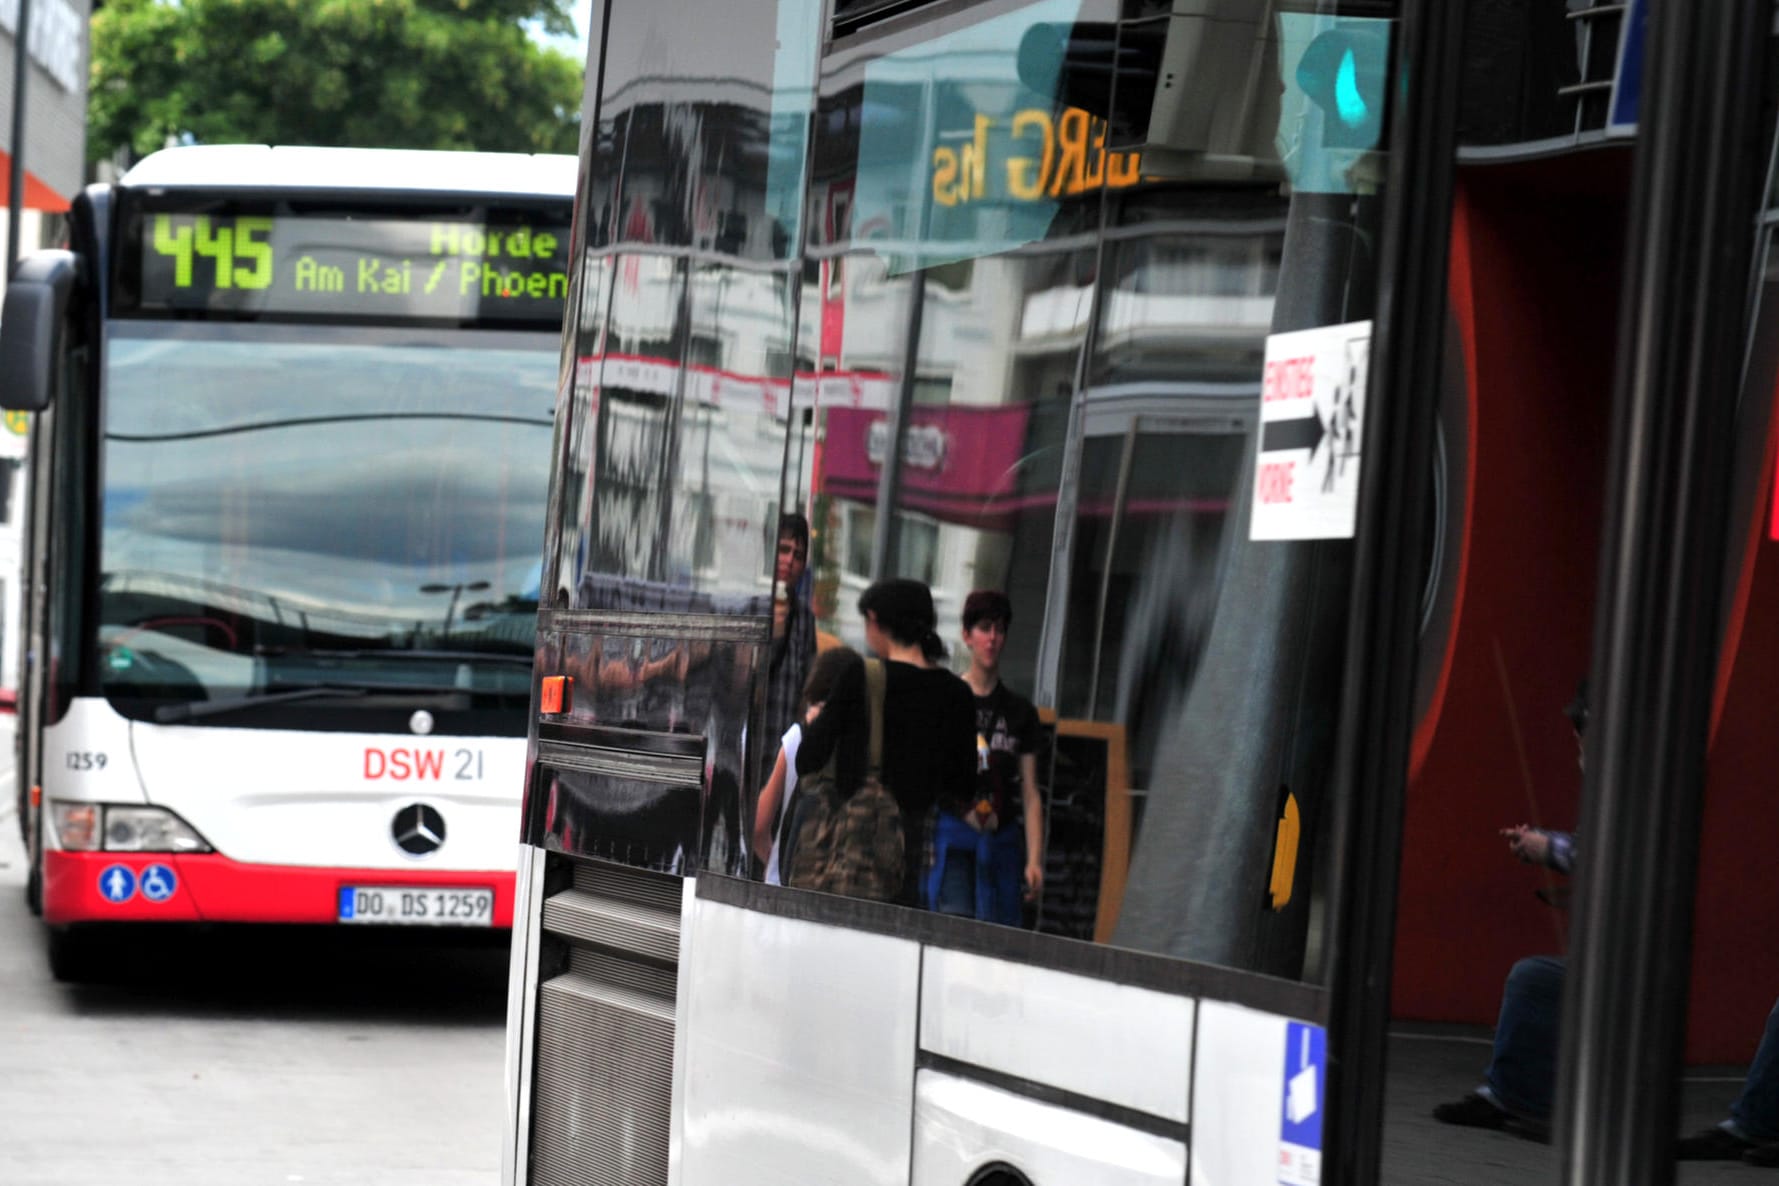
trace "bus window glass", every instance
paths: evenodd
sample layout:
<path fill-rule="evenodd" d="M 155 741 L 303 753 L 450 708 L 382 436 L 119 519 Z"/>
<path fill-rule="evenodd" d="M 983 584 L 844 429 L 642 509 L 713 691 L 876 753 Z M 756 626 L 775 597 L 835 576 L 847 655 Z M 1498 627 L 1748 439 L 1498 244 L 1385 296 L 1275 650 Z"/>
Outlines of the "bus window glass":
<path fill-rule="evenodd" d="M 1112 213 L 1127 235 L 1108 244 L 1108 282 L 1096 334 L 1093 374 L 1096 385 L 1138 382 L 1192 382 L 1200 395 L 1223 394 L 1232 404 L 1251 394 L 1271 322 L 1285 221 L 1285 201 L 1268 190 L 1249 189 L 1218 194 L 1216 203 L 1193 203 L 1191 193 L 1178 193 L 1171 209 L 1154 194 L 1117 202 Z"/>
<path fill-rule="evenodd" d="M 698 264 L 691 272 L 691 326 L 678 474 L 688 528 L 672 536 L 689 554 L 682 559 L 701 585 L 727 590 L 768 590 L 773 574 L 769 561 L 777 542 L 778 487 L 790 401 L 792 285 L 786 274 L 711 262 Z"/>
<path fill-rule="evenodd" d="M 1208 29 L 1141 5 L 1041 0 L 936 13 L 917 28 L 885 22 L 839 40 L 824 62 L 816 124 L 796 395 L 785 504 L 811 508 L 814 606 L 825 635 L 858 648 L 867 640 L 859 596 L 876 580 L 905 577 L 929 585 L 951 668 L 975 685 L 982 788 L 960 835 L 973 860 L 1027 862 L 1023 772 L 1032 769 L 1042 816 L 1041 878 L 1019 869 L 1020 902 L 980 885 L 973 900 L 946 896 L 933 872 L 948 844 L 944 819 L 909 821 L 910 835 L 935 835 L 921 906 L 1149 951 L 1297 977 L 1312 976 L 1311 908 L 1325 874 L 1316 861 L 1339 697 L 1352 548 L 1349 538 L 1251 538 L 1263 373 L 1270 333 L 1366 322 L 1372 313 L 1390 22 L 1259 10 Z M 972 592 L 1002 595 L 1011 614 L 1002 648 L 983 659 L 963 619 Z M 1155 55 L 1198 45 L 1203 86 L 1157 98 Z M 1000 692 L 1031 700 L 1038 726 L 1009 727 Z M 1001 753 L 1030 754 L 1009 800 Z M 1300 842 L 1279 846 L 1277 823 L 1285 811 L 1303 822 Z M 1326 468 L 1335 446 L 1314 442 L 1306 465 Z"/>
<path fill-rule="evenodd" d="M 325 683 L 456 688 L 489 708 L 525 697 L 538 591 L 537 530 L 544 511 L 545 477 L 531 461 L 548 445 L 555 359 L 544 336 L 488 333 L 163 326 L 144 322 L 114 329 L 110 344 L 100 611 L 101 681 L 120 709 L 148 713 L 166 701 L 193 701 Z"/>
<path fill-rule="evenodd" d="M 83 344 L 72 350 L 62 369 L 62 381 L 54 408 L 42 414 L 48 429 L 37 438 L 51 442 L 52 476 L 36 493 L 45 493 L 43 514 L 49 519 L 37 527 L 49 541 L 47 571 L 37 574 L 53 590 L 83 588 L 88 579 L 87 548 L 81 545 L 93 517 L 84 496 L 91 465 L 86 439 L 93 430 L 94 411 L 84 392 L 90 380 L 90 350 Z M 50 596 L 47 600 L 48 679 L 44 721 L 52 724 L 59 720 L 77 694 L 87 628 L 85 599 Z"/>
<path fill-rule="evenodd" d="M 609 256 L 586 255 L 582 260 L 573 310 L 578 310 L 576 332 L 563 334 L 564 347 L 573 360 L 560 368 L 567 390 L 558 394 L 553 460 L 559 471 L 555 479 L 555 516 L 558 529 L 549 539 L 555 545 L 547 578 L 551 608 L 565 608 L 573 603 L 573 583 L 583 567 L 593 506 L 591 452 L 586 439 L 593 426 L 599 388 L 593 379 L 598 358 L 602 354 L 613 261 Z"/>
<path fill-rule="evenodd" d="M 785 268 L 801 241 L 819 5 L 802 0 L 762 6 L 723 38 L 685 37 L 681 31 L 703 20 L 685 0 L 612 7 L 609 18 L 584 222 L 589 259 L 582 271 L 577 376 L 566 464 L 590 489 L 559 501 L 556 587 L 563 602 L 588 610 L 634 604 L 620 582 L 677 590 L 675 604 L 763 612 L 771 596 L 771 563 L 792 368 L 793 283 Z"/>

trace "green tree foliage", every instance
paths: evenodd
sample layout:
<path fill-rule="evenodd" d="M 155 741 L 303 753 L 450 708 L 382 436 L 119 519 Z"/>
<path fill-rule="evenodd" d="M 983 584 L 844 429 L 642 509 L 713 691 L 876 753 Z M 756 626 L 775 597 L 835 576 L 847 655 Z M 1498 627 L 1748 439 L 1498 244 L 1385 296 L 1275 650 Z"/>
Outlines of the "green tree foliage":
<path fill-rule="evenodd" d="M 204 143 L 255 143 L 573 153 L 577 147 L 582 65 L 562 52 L 540 46 L 527 35 L 523 22 L 533 22 L 551 34 L 573 34 L 568 0 L 108 0 L 93 16 L 88 145 L 91 159 L 110 158 L 122 147 L 139 157 L 163 146 L 170 137 Z"/>

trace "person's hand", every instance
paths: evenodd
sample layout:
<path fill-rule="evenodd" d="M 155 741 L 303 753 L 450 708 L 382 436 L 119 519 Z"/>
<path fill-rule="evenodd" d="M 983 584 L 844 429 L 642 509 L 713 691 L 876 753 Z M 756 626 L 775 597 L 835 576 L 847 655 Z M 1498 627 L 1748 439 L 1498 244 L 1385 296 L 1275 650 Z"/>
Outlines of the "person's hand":
<path fill-rule="evenodd" d="M 1540 829 L 1522 824 L 1500 830 L 1500 835 L 1507 840 L 1510 852 L 1523 862 L 1541 864 L 1545 863 L 1548 857 L 1550 843 L 1549 836 Z"/>
<path fill-rule="evenodd" d="M 772 631 L 774 639 L 783 638 L 788 620 L 789 599 L 781 595 L 773 600 L 773 626 Z"/>
<path fill-rule="evenodd" d="M 1031 861 L 1026 864 L 1024 875 L 1024 896 L 1026 901 L 1036 901 L 1041 892 L 1043 883 L 1043 870 L 1041 862 Z"/>

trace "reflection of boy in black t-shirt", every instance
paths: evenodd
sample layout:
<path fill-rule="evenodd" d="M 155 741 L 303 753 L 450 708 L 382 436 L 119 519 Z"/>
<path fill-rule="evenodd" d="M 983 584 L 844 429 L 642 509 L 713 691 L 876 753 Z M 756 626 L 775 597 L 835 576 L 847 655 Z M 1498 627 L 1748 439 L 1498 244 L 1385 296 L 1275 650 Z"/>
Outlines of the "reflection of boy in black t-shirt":
<path fill-rule="evenodd" d="M 936 831 L 934 864 L 928 879 L 928 900 L 936 910 L 1014 925 L 1022 922 L 1022 899 L 1036 898 L 1042 884 L 1042 810 L 1036 783 L 1036 753 L 1040 722 L 1031 702 L 1011 691 L 999 679 L 998 668 L 1012 612 L 1008 598 L 997 591 L 976 591 L 967 597 L 963 612 L 963 640 L 973 659 L 965 678 L 975 694 L 978 755 L 977 795 L 974 805 L 962 815 L 942 811 Z"/>

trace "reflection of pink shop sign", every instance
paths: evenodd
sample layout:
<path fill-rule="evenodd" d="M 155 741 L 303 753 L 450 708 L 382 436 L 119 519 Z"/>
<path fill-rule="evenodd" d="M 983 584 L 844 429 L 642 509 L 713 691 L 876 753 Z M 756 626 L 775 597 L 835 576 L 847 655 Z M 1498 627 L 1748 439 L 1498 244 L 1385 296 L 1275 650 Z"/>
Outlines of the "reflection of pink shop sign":
<path fill-rule="evenodd" d="M 1023 455 L 1030 404 L 1003 404 L 986 406 L 914 407 L 902 444 L 901 507 L 945 520 L 995 530 L 1010 529 L 1017 506 L 1017 471 Z M 888 423 L 884 413 L 874 409 L 837 407 L 828 409 L 818 489 L 835 496 L 869 502 L 875 500 L 884 460 L 888 452 Z"/>
<path fill-rule="evenodd" d="M 949 440 L 946 430 L 936 425 L 910 425 L 903 442 L 902 457 L 905 466 L 922 470 L 937 470 L 944 466 Z M 879 419 L 871 424 L 867 434 L 867 457 L 872 465 L 880 467 L 888 451 L 889 425 L 887 419 Z"/>

